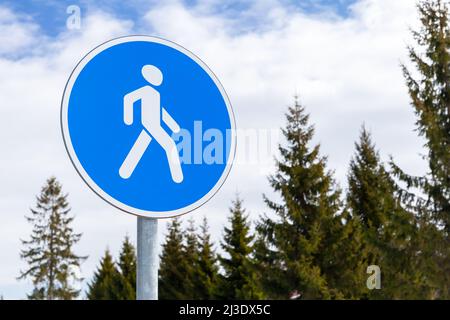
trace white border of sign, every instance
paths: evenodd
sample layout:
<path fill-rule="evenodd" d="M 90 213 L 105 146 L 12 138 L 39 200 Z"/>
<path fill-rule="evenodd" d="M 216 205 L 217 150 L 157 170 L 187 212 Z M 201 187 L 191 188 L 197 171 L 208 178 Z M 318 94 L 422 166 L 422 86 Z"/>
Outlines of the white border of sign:
<path fill-rule="evenodd" d="M 71 161 L 78 173 L 84 181 L 97 195 L 110 204 L 124 212 L 143 217 L 152 218 L 169 218 L 185 214 L 196 209 L 204 204 L 214 196 L 223 184 L 228 176 L 234 160 L 236 149 L 236 127 L 234 114 L 228 97 L 221 83 L 215 75 L 202 60 L 183 47 L 173 42 L 158 37 L 141 35 L 135 35 L 116 38 L 108 41 L 96 47 L 85 56 L 80 61 L 72 72 L 65 87 L 62 99 L 60 117 L 62 134 L 65 146 Z M 69 100 L 74 83 L 80 73 L 90 60 L 99 53 L 117 44 L 136 41 L 142 41 L 162 44 L 170 47 L 183 53 L 195 61 L 212 79 L 219 90 L 226 104 L 230 118 L 231 126 L 231 141 L 230 152 L 225 169 L 220 178 L 211 190 L 199 200 L 183 208 L 165 212 L 141 210 L 127 205 L 119 201 L 112 197 L 100 188 L 90 177 L 84 169 L 77 157 L 72 144 L 68 126 L 68 106 Z"/>

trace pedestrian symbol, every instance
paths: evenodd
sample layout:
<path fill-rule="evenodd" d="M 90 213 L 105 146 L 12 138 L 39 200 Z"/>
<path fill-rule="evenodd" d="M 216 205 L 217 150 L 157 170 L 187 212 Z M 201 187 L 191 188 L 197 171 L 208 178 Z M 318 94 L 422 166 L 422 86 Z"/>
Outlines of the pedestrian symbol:
<path fill-rule="evenodd" d="M 180 46 L 163 39 L 144 36 L 131 36 L 114 39 L 99 46 L 86 55 L 71 74 L 64 92 L 61 111 L 61 122 L 64 141 L 71 160 L 84 181 L 101 197 L 121 210 L 145 217 L 160 218 L 175 216 L 191 211 L 203 204 L 213 196 L 224 182 L 230 170 L 235 150 L 235 123 L 230 103 L 222 86 L 214 74 L 199 58 Z"/>
<path fill-rule="evenodd" d="M 161 109 L 162 111 L 162 120 L 175 134 L 181 130 L 178 124 L 165 109 L 160 107 L 160 97 L 158 92 L 150 86 L 144 86 L 128 94 L 124 98 L 124 121 L 128 126 L 133 123 L 133 103 L 141 99 L 141 118 L 143 129 L 119 170 L 120 176 L 125 179 L 129 178 L 144 152 L 147 148 L 153 136 L 164 150 L 169 161 L 170 170 L 173 181 L 181 184 L 183 176 L 179 157 L 175 143 L 161 125 Z M 147 65 L 142 68 L 142 75 L 149 83 L 155 86 L 159 86 L 163 80 L 163 76 L 160 70 L 156 67 L 152 65 Z"/>

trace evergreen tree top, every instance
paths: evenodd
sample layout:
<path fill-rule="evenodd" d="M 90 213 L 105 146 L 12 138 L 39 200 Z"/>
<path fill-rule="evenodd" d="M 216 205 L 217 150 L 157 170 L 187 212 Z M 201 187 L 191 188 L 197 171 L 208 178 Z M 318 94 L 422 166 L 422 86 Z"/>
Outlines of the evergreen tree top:
<path fill-rule="evenodd" d="M 360 135 L 359 142 L 355 142 L 356 153 L 354 157 L 351 162 L 351 164 L 365 164 L 371 167 L 375 167 L 379 164 L 380 160 L 378 151 L 376 151 L 374 143 L 372 141 L 371 135 L 364 125 L 363 125 L 361 129 Z"/>
<path fill-rule="evenodd" d="M 395 187 L 393 181 L 383 165 L 372 141 L 370 134 L 363 125 L 361 130 L 359 142 L 355 143 L 356 152 L 350 163 L 350 169 L 348 175 L 348 180 L 349 190 L 347 196 L 347 202 L 354 214 L 361 218 L 366 227 L 373 227 L 376 229 L 382 226 L 396 211 L 401 210 L 400 206 L 395 196 Z"/>
<path fill-rule="evenodd" d="M 106 249 L 101 259 L 100 265 L 95 273 L 97 275 L 101 277 L 102 276 L 106 274 L 109 274 L 111 271 L 116 270 L 114 260 L 111 253 L 109 249 Z"/>
<path fill-rule="evenodd" d="M 320 144 L 311 145 L 315 127 L 309 124 L 309 116 L 296 98 L 286 114 L 287 123 L 283 133 L 287 141 L 279 147 L 281 158 L 276 162 L 277 172 L 268 178 L 273 189 L 281 194 L 281 203 L 277 203 L 264 196 L 265 204 L 276 213 L 276 218 L 263 217 L 258 224 L 257 256 L 266 273 L 264 281 L 272 297 L 287 298 L 290 292 L 297 290 L 306 298 L 325 298 L 331 296 L 331 292 L 327 286 L 327 280 L 322 273 L 322 268 L 328 268 L 332 258 L 325 256 L 329 246 L 335 237 L 334 232 L 340 227 L 341 223 L 337 217 L 341 206 L 340 191 L 336 185 L 331 172 L 327 170 L 327 160 L 325 156 L 320 155 Z"/>
<path fill-rule="evenodd" d="M 401 180 L 407 183 L 407 188 L 418 188 L 427 198 L 422 200 L 418 195 L 402 189 L 403 198 L 408 204 L 416 202 L 416 205 L 410 205 L 419 215 L 427 215 L 431 212 L 431 218 L 436 223 L 444 225 L 450 235 L 450 80 L 450 30 L 448 22 L 449 7 L 448 1 L 436 0 L 420 1 L 418 7 L 422 28 L 417 31 L 413 31 L 413 35 L 421 50 L 411 47 L 409 49 L 409 56 L 418 71 L 416 78 L 404 64 L 403 70 L 411 99 L 411 103 L 417 116 L 417 129 L 419 134 L 425 138 L 428 153 L 425 157 L 429 166 L 429 172 L 421 177 L 414 177 L 405 173 L 391 161 L 391 165 L 396 176 Z"/>
<path fill-rule="evenodd" d="M 209 232 L 209 227 L 208 222 L 206 217 L 204 217 L 202 221 L 202 223 L 200 227 L 200 233 L 198 237 L 199 241 L 199 246 L 201 258 L 201 260 L 208 261 L 212 261 L 210 262 L 215 263 L 215 254 L 212 241 L 211 240 L 211 236 Z"/>
<path fill-rule="evenodd" d="M 225 227 L 223 239 L 221 245 L 227 255 L 220 257 L 220 261 L 224 270 L 224 275 L 220 277 L 218 293 L 220 298 L 225 299 L 258 299 L 262 297 L 262 293 L 259 287 L 257 272 L 254 264 L 253 249 L 253 242 L 254 236 L 250 234 L 250 223 L 243 207 L 243 203 L 238 195 L 231 205 L 229 221 L 231 227 Z"/>
<path fill-rule="evenodd" d="M 132 275 L 135 275 L 136 263 L 136 254 L 135 249 L 128 236 L 126 236 L 122 244 L 121 252 L 120 252 L 118 264 L 122 274 L 126 277 L 130 277 L 131 283 L 136 278 Z"/>
<path fill-rule="evenodd" d="M 185 238 L 186 242 L 186 251 L 189 257 L 191 257 L 194 259 L 197 254 L 198 250 L 199 243 L 198 242 L 197 230 L 194 219 L 191 217 L 188 221 L 188 226 L 186 230 L 186 234 Z"/>
<path fill-rule="evenodd" d="M 269 207 L 274 210 L 283 221 L 290 221 L 300 225 L 307 225 L 306 220 L 310 220 L 319 215 L 330 214 L 340 205 L 340 191 L 332 176 L 332 172 L 327 170 L 327 158 L 320 155 L 320 144 L 310 146 L 314 131 L 314 127 L 309 124 L 309 117 L 304 108 L 295 97 L 294 105 L 289 108 L 286 115 L 287 123 L 283 133 L 287 141 L 287 146 L 279 145 L 281 158 L 276 161 L 277 171 L 274 175 L 269 176 L 269 181 L 274 190 L 280 192 L 282 198 L 286 205 L 277 204 L 264 196 L 264 200 Z M 330 207 L 324 211 L 324 207 Z"/>
<path fill-rule="evenodd" d="M 230 227 L 224 227 L 224 242 L 221 243 L 222 247 L 226 252 L 232 256 L 235 254 L 240 255 L 246 255 L 250 253 L 252 249 L 249 245 L 253 239 L 253 236 L 249 234 L 250 226 L 248 221 L 248 217 L 245 212 L 245 210 L 242 206 L 242 200 L 238 195 L 235 200 L 232 201 L 232 206 L 229 210 L 231 214 L 229 218 Z"/>
<path fill-rule="evenodd" d="M 168 225 L 168 232 L 166 235 L 162 250 L 160 257 L 159 278 L 159 295 L 160 299 L 186 299 L 190 296 L 186 295 L 186 287 L 190 287 L 190 283 L 187 283 L 186 276 L 189 270 L 189 266 L 186 260 L 183 231 L 182 233 L 180 218 L 174 218 Z"/>
<path fill-rule="evenodd" d="M 47 180 L 40 193 L 36 198 L 36 207 L 31 209 L 31 215 L 26 217 L 27 221 L 34 226 L 29 240 L 23 240 L 22 243 L 25 248 L 21 250 L 21 256 L 28 264 L 28 269 L 22 272 L 19 277 L 21 279 L 29 277 L 34 281 L 34 291 L 29 297 L 33 299 L 71 299 L 77 297 L 80 292 L 73 287 L 74 282 L 81 281 L 77 272 L 81 264 L 87 257 L 76 255 L 73 250 L 73 246 L 81 239 L 81 233 L 75 233 L 71 225 L 75 216 L 69 215 L 70 210 L 66 194 L 62 194 L 62 186 L 53 176 Z"/>
<path fill-rule="evenodd" d="M 88 286 L 87 298 L 91 300 L 112 300 L 117 298 L 116 284 L 119 274 L 109 249 L 106 249 L 101 259 L 100 264 L 94 274 L 92 281 Z"/>

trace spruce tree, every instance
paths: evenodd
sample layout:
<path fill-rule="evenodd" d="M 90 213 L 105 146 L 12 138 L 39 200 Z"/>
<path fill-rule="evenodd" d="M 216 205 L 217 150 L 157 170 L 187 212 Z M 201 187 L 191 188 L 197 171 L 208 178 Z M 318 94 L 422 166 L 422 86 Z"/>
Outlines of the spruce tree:
<path fill-rule="evenodd" d="M 326 275 L 328 286 L 335 298 L 352 299 L 362 299 L 367 298 L 368 290 L 366 284 L 367 277 L 368 255 L 364 238 L 362 224 L 358 216 L 352 214 L 349 208 L 344 208 L 339 216 L 341 220 L 336 222 L 336 226 L 332 232 L 332 235 L 323 253 L 323 255 L 332 263 L 328 263 L 328 267 L 322 267 L 323 273 Z"/>
<path fill-rule="evenodd" d="M 35 209 L 31 209 L 31 216 L 26 217 L 28 222 L 33 225 L 32 233 L 30 239 L 22 242 L 25 248 L 21 252 L 21 258 L 27 262 L 28 268 L 20 274 L 19 279 L 31 278 L 34 288 L 32 292 L 28 297 L 32 299 L 73 299 L 77 297 L 80 291 L 74 288 L 74 284 L 81 280 L 77 274 L 80 264 L 87 258 L 75 254 L 73 250 L 74 245 L 80 240 L 81 234 L 75 233 L 71 225 L 74 219 L 70 214 L 70 210 L 66 195 L 62 193 L 62 187 L 55 177 L 51 177 L 46 182 L 39 195 Z"/>
<path fill-rule="evenodd" d="M 198 299 L 210 300 L 215 298 L 217 293 L 218 272 L 217 257 L 214 251 L 210 237 L 208 223 L 206 217 L 204 217 L 203 222 L 200 229 L 199 242 L 198 265 L 196 276 L 195 288 Z"/>
<path fill-rule="evenodd" d="M 263 296 L 259 286 L 259 281 L 253 257 L 253 241 L 254 237 L 250 234 L 250 226 L 242 204 L 242 200 L 238 197 L 233 202 L 230 211 L 231 215 L 229 219 L 231 226 L 224 228 L 224 238 L 221 244 L 226 256 L 221 256 L 220 260 L 224 273 L 221 277 L 218 289 L 218 297 L 222 299 L 234 300 L 235 299 L 261 299 Z"/>
<path fill-rule="evenodd" d="M 320 156 L 319 145 L 310 147 L 314 132 L 314 128 L 309 125 L 309 117 L 305 111 L 296 98 L 294 105 L 290 107 L 286 116 L 288 125 L 282 131 L 286 141 L 286 146 L 280 145 L 279 150 L 282 158 L 276 162 L 277 172 L 269 178 L 271 186 L 281 197 L 281 203 L 274 202 L 265 197 L 265 201 L 269 208 L 275 213 L 275 217 L 266 215 L 262 217 L 258 224 L 257 256 L 263 277 L 263 284 L 266 292 L 270 298 L 287 299 L 291 292 L 299 292 L 304 299 L 323 299 L 339 297 L 340 293 L 329 287 L 326 273 L 324 269 L 333 270 L 336 261 L 331 257 L 327 257 L 328 248 L 334 241 L 334 234 L 341 225 L 337 216 L 341 206 L 340 193 L 331 174 L 326 168 L 326 158 Z"/>
<path fill-rule="evenodd" d="M 100 262 L 100 265 L 97 269 L 91 282 L 88 286 L 87 298 L 90 300 L 117 300 L 118 298 L 117 289 L 116 284 L 119 277 L 119 273 L 114 262 L 109 250 L 106 250 L 105 253 Z"/>
<path fill-rule="evenodd" d="M 191 217 L 188 221 L 188 228 L 184 231 L 185 235 L 185 243 L 183 251 L 184 253 L 184 259 L 186 266 L 186 272 L 184 276 L 183 288 L 185 292 L 185 299 L 199 299 L 198 293 L 196 289 L 198 275 L 199 249 L 199 243 L 198 239 L 197 230 L 195 226 L 195 222 Z"/>
<path fill-rule="evenodd" d="M 136 254 L 135 249 L 128 236 L 126 236 L 123 242 L 118 262 L 118 267 L 119 271 L 118 276 L 115 281 L 116 282 L 115 286 L 117 291 L 116 295 L 116 299 L 121 300 L 136 300 Z"/>
<path fill-rule="evenodd" d="M 428 284 L 423 290 L 432 298 L 450 298 L 450 292 L 450 80 L 450 52 L 450 37 L 448 19 L 448 1 L 438 0 L 420 1 L 418 7 L 420 20 L 422 25 L 421 29 L 412 33 L 420 49 L 409 47 L 409 53 L 410 59 L 417 69 L 417 73 L 410 72 L 407 67 L 403 66 L 404 75 L 406 80 L 413 108 L 417 117 L 416 127 L 419 135 L 425 138 L 427 152 L 424 157 L 429 167 L 427 174 L 421 177 L 413 177 L 404 172 L 392 162 L 392 167 L 397 177 L 406 184 L 406 188 L 402 189 L 400 193 L 410 209 L 414 210 L 418 220 L 420 238 L 417 243 L 421 245 L 417 253 L 417 257 L 420 261 L 420 268 L 424 270 Z"/>
<path fill-rule="evenodd" d="M 399 199 L 396 195 L 396 187 L 392 178 L 383 165 L 372 141 L 369 133 L 363 126 L 359 142 L 355 144 L 356 148 L 356 153 L 350 163 L 350 170 L 348 176 L 349 189 L 347 195 L 347 203 L 353 223 L 360 223 L 363 243 L 360 254 L 365 259 L 366 267 L 370 265 L 378 265 L 382 272 L 383 281 L 382 290 L 365 291 L 365 297 L 372 298 L 396 299 L 403 298 L 417 298 L 414 287 L 420 280 L 420 276 L 413 267 L 414 252 L 415 222 L 413 215 L 403 208 Z M 362 282 L 359 286 L 364 287 L 366 283 Z M 358 270 L 363 273 L 366 270 Z"/>
<path fill-rule="evenodd" d="M 184 246 L 183 241 L 184 240 L 179 219 L 175 217 L 168 227 L 168 233 L 165 240 L 160 258 L 159 277 L 159 299 L 187 299 L 186 290 L 185 291 L 186 285 L 185 281 L 188 268 L 185 258 Z"/>

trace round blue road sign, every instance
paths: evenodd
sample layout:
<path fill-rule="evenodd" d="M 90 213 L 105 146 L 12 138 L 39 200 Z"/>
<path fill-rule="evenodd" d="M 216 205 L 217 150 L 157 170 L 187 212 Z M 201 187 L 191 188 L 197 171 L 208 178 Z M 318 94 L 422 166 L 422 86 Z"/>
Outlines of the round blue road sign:
<path fill-rule="evenodd" d="M 220 82 L 212 72 L 199 58 L 179 45 L 163 39 L 146 36 L 129 36 L 111 40 L 99 46 L 87 54 L 76 66 L 67 83 L 63 96 L 61 110 L 61 122 L 63 137 L 70 158 L 79 174 L 92 190 L 109 203 L 126 212 L 141 216 L 155 218 L 165 218 L 184 214 L 202 205 L 214 195 L 224 182 L 231 168 L 236 144 L 234 115 L 228 98 Z"/>

